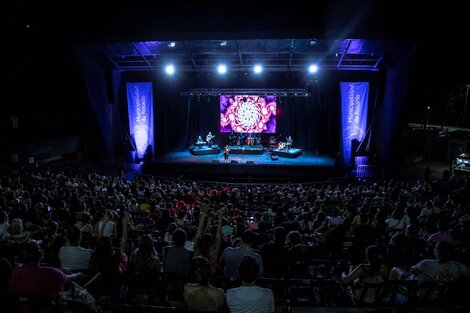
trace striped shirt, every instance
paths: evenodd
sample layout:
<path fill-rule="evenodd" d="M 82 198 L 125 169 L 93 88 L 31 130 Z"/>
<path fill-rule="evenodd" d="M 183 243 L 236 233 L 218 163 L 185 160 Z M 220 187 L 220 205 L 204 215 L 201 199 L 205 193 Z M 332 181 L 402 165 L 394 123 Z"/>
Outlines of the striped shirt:
<path fill-rule="evenodd" d="M 60 263 L 62 268 L 66 268 L 73 271 L 80 270 L 87 270 L 89 267 L 89 263 L 92 252 L 92 250 L 83 248 L 79 246 L 63 246 L 59 252 L 59 257 Z"/>

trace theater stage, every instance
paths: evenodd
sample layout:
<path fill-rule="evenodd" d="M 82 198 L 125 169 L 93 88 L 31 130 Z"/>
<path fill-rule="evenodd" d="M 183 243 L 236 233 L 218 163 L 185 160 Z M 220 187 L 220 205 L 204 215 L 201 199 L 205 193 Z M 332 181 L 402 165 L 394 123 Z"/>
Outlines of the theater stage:
<path fill-rule="evenodd" d="M 256 181 L 293 181 L 297 180 L 308 181 L 322 181 L 335 176 L 342 176 L 337 166 L 335 166 L 335 160 L 332 156 L 320 155 L 305 151 L 296 158 L 286 158 L 280 157 L 276 160 L 272 159 L 270 154 L 266 152 L 260 155 L 248 154 L 230 154 L 228 163 L 224 163 L 224 157 L 222 152 L 214 155 L 204 155 L 194 156 L 188 151 L 171 153 L 164 156 L 156 156 L 154 161 L 145 162 L 141 169 L 142 174 L 173 177 L 183 176 L 187 178 L 198 180 L 212 180 L 235 181 L 243 180 Z"/>

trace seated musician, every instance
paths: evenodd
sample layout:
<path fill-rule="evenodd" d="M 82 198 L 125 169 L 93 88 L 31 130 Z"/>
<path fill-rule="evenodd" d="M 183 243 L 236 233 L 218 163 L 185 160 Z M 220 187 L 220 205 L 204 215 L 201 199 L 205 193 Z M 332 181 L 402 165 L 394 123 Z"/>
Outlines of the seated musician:
<path fill-rule="evenodd" d="M 286 146 L 287 148 L 291 148 L 293 143 L 292 137 L 290 136 L 289 135 L 286 139 Z"/>
<path fill-rule="evenodd" d="M 235 145 L 237 142 L 237 138 L 238 138 L 236 133 L 232 130 L 230 134 L 229 135 L 229 144 L 231 145 Z"/>
<path fill-rule="evenodd" d="M 237 142 L 237 146 L 244 144 L 244 140 L 246 136 L 246 134 L 240 133 L 238 136 Z"/>
<path fill-rule="evenodd" d="M 203 141 L 201 136 L 198 136 L 196 144 L 201 144 Z"/>

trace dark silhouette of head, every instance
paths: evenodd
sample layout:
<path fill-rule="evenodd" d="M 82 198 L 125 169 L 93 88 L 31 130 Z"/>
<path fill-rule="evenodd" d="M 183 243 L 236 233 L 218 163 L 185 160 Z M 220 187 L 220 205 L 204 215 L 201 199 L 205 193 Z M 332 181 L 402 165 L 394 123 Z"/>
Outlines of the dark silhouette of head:
<path fill-rule="evenodd" d="M 239 271 L 239 276 L 243 283 L 252 284 L 257 280 L 259 273 L 259 266 L 254 258 L 250 256 L 245 256 L 242 260 L 239 266 L 238 273 Z"/>
<path fill-rule="evenodd" d="M 182 229 L 179 228 L 175 230 L 172 235 L 172 239 L 175 246 L 179 247 L 183 247 L 187 239 L 187 237 L 186 232 Z"/>

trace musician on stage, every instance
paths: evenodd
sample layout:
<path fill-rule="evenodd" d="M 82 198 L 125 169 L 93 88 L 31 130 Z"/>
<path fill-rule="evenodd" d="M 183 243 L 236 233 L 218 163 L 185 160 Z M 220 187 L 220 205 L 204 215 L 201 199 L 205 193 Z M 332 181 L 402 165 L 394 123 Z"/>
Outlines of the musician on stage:
<path fill-rule="evenodd" d="M 236 145 L 238 136 L 237 135 L 233 130 L 232 130 L 230 134 L 229 135 L 229 145 Z"/>
<path fill-rule="evenodd" d="M 293 141 L 291 136 L 287 136 L 289 137 L 286 137 L 286 147 L 287 149 L 292 148 Z"/>
<path fill-rule="evenodd" d="M 255 134 L 254 137 L 254 144 L 256 145 L 260 145 L 261 143 L 261 138 L 259 134 Z"/>
<path fill-rule="evenodd" d="M 255 137 L 254 133 L 249 133 L 248 136 L 247 140 L 247 144 L 252 146 L 253 144 L 254 146 L 254 135 Z"/>
<path fill-rule="evenodd" d="M 228 145 L 227 144 L 224 148 L 224 162 L 226 163 L 228 162 L 229 152 L 230 150 Z"/>
<path fill-rule="evenodd" d="M 211 134 L 213 133 L 209 132 L 206 137 L 206 141 L 208 146 L 211 146 L 213 142 L 212 141 L 213 137 L 214 139 L 215 137 L 216 136 Z"/>
<path fill-rule="evenodd" d="M 198 136 L 196 144 L 199 144 L 203 142 L 202 137 L 200 136 Z"/>

